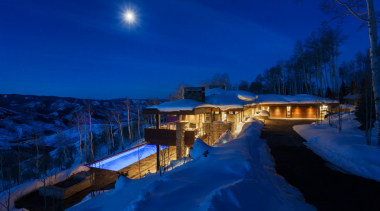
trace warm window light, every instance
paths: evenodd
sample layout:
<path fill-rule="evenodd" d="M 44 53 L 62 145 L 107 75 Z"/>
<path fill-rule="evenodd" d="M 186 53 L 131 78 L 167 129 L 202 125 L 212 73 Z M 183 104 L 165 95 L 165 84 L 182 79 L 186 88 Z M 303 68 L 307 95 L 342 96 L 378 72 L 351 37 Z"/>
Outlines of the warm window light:
<path fill-rule="evenodd" d="M 227 119 L 227 114 L 224 112 L 222 112 L 222 121 L 226 121 Z"/>

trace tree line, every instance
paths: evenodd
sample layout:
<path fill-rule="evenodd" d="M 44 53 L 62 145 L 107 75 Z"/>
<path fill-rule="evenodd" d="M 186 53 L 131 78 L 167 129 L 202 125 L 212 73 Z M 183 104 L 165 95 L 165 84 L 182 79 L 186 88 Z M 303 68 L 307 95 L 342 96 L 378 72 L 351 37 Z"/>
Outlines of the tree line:
<path fill-rule="evenodd" d="M 142 111 L 143 107 L 159 104 L 159 99 L 149 99 L 143 104 L 133 100 L 126 98 L 121 105 L 117 104 L 100 112 L 105 114 L 101 116 L 95 113 L 95 109 L 89 100 L 81 109 L 74 113 L 72 121 L 72 130 L 77 134 L 74 141 L 69 135 L 63 132 L 55 135 L 55 142 L 60 143 L 58 148 L 46 147 L 46 137 L 37 127 L 28 145 L 18 145 L 9 150 L 0 150 L 0 192 L 10 190 L 11 187 L 24 183 L 33 179 L 42 179 L 60 172 L 61 171 L 70 168 L 75 164 L 85 164 L 119 152 L 126 149 L 129 146 L 140 141 L 143 136 L 144 128 L 154 124 L 155 119 L 150 116 L 143 116 Z"/>

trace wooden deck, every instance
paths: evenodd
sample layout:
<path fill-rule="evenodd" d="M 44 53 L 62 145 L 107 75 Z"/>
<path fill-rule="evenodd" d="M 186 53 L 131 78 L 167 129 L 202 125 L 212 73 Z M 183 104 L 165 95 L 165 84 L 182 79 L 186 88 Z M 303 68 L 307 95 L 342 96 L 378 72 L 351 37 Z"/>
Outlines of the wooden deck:
<path fill-rule="evenodd" d="M 95 179 L 90 187 L 77 193 L 66 199 L 57 199 L 48 197 L 44 198 L 45 197 L 39 195 L 38 190 L 30 193 L 24 196 L 15 202 L 16 208 L 25 208 L 32 211 L 53 210 L 63 210 L 68 208 L 80 202 L 84 198 L 90 194 L 95 194 L 98 192 L 102 192 L 106 190 L 113 189 L 116 181 L 120 174 L 118 172 L 102 169 L 94 168 L 90 168 L 95 175 Z M 46 210 L 45 207 L 45 202 L 46 204 Z"/>

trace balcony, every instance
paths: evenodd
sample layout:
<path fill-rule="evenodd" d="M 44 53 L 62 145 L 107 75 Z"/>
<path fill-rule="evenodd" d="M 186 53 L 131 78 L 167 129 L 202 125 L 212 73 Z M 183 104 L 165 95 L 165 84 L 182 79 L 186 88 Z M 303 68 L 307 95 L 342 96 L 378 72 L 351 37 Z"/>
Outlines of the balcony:
<path fill-rule="evenodd" d="M 144 136 L 146 141 L 151 144 L 165 145 L 168 146 L 176 146 L 176 130 L 168 129 L 167 129 L 146 128 L 144 132 Z M 186 130 L 184 135 L 185 143 L 186 146 L 190 147 L 194 144 L 195 138 L 197 134 L 197 130 Z"/>

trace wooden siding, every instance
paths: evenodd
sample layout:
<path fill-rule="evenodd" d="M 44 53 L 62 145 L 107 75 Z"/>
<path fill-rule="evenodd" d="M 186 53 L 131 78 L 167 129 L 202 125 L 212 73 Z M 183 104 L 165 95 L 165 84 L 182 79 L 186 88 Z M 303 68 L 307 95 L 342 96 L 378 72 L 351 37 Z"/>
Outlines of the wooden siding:
<path fill-rule="evenodd" d="M 319 111 L 318 107 L 314 106 L 296 106 L 292 107 L 292 118 L 318 118 L 319 116 Z"/>
<path fill-rule="evenodd" d="M 270 107 L 270 117 L 273 118 L 286 118 L 286 106 L 272 106 L 274 107 Z"/>

